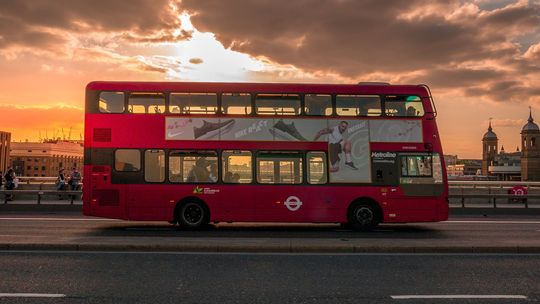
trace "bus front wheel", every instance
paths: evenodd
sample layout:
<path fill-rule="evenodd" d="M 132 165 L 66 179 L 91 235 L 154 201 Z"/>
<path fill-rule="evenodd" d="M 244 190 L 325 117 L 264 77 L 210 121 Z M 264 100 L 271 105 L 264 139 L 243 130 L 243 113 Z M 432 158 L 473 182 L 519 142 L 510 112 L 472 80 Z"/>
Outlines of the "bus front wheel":
<path fill-rule="evenodd" d="M 363 202 L 355 202 L 349 207 L 348 214 L 348 223 L 351 228 L 358 231 L 369 231 L 374 229 L 378 225 L 379 221 L 379 217 L 376 208 L 371 204 Z"/>
<path fill-rule="evenodd" d="M 191 229 L 195 229 L 205 227 L 209 222 L 209 212 L 207 207 L 203 203 L 196 201 L 189 201 L 182 204 L 178 210 L 177 219 L 181 227 Z"/>

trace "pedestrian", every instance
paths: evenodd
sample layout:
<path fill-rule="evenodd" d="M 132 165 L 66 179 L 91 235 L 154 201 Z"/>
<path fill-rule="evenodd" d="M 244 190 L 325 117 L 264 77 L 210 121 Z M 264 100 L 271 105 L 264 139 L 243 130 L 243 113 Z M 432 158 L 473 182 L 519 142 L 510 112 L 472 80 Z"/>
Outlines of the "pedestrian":
<path fill-rule="evenodd" d="M 82 178 L 80 173 L 75 166 L 74 168 L 73 166 L 72 170 L 68 184 L 70 185 L 70 190 L 75 191 L 75 190 L 79 190 L 79 185 Z"/>
<path fill-rule="evenodd" d="M 5 190 L 12 190 L 15 188 L 14 177 L 15 175 L 13 169 L 9 168 L 7 172 L 4 176 L 6 182 L 5 183 Z M 13 195 L 11 194 L 6 194 L 6 200 L 11 201 L 13 200 Z"/>
<path fill-rule="evenodd" d="M 61 168 L 57 177 L 56 183 L 56 188 L 58 191 L 62 191 L 65 190 L 65 183 L 66 185 L 65 179 L 64 170 L 65 169 Z M 58 195 L 59 199 L 60 200 L 64 199 L 63 198 L 61 194 Z"/>

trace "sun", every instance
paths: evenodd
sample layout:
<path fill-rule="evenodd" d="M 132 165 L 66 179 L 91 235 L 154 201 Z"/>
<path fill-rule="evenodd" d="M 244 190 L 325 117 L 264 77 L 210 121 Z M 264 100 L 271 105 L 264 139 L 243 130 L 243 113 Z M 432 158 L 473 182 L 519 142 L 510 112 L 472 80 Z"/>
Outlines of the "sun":
<path fill-rule="evenodd" d="M 170 73 L 169 77 L 174 79 L 202 81 L 249 81 L 251 73 L 270 69 L 267 63 L 252 57 L 247 54 L 238 52 L 225 47 L 222 43 L 218 41 L 213 33 L 207 32 L 200 32 L 194 27 L 190 20 L 190 15 L 186 13 L 182 13 L 180 17 L 182 25 L 181 30 L 192 32 L 192 37 L 188 40 L 178 42 L 175 47 L 176 51 L 174 55 L 178 58 L 182 65 L 180 71 Z"/>

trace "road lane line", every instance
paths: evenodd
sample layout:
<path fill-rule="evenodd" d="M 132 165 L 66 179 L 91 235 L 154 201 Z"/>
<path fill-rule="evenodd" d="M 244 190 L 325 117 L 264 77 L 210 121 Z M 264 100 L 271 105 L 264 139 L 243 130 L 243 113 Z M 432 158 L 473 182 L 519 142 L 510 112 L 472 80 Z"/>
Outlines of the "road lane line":
<path fill-rule="evenodd" d="M 521 299 L 525 300 L 529 298 L 523 295 L 468 295 L 463 295 L 392 295 L 391 298 L 394 299 L 399 300 L 406 299 L 404 300 L 413 299 Z"/>
<path fill-rule="evenodd" d="M 448 223 L 451 224 L 461 224 L 465 223 L 476 224 L 540 224 L 540 221 L 506 221 L 486 220 L 450 220 L 452 221 L 448 221 L 440 222 L 440 224 Z"/>
<path fill-rule="evenodd" d="M 37 293 L 0 293 L 0 297 L 11 297 L 30 298 L 59 298 L 66 297 L 66 295 L 64 294 L 57 294 Z"/>

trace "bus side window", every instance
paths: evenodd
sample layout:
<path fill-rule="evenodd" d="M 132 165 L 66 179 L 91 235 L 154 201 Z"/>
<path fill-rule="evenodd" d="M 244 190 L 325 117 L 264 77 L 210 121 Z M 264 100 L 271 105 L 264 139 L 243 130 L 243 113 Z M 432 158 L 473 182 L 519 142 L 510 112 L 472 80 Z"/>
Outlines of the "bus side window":
<path fill-rule="evenodd" d="M 420 117 L 424 115 L 424 110 L 421 98 L 417 96 L 411 96 L 386 96 L 385 107 L 385 112 L 386 116 L 411 117 Z"/>
<path fill-rule="evenodd" d="M 100 92 L 99 99 L 99 111 L 102 113 L 124 113 L 124 92 Z"/>
<path fill-rule="evenodd" d="M 331 95 L 313 94 L 305 94 L 305 111 L 306 115 L 327 116 L 332 115 L 332 106 Z"/>
<path fill-rule="evenodd" d="M 379 96 L 375 95 L 336 95 L 336 111 L 337 115 L 342 116 L 380 116 L 382 111 L 381 110 L 381 101 Z"/>
<path fill-rule="evenodd" d="M 144 173 L 146 182 L 163 182 L 165 179 L 165 155 L 164 150 L 146 150 L 145 152 Z"/>
<path fill-rule="evenodd" d="M 140 151 L 135 149 L 119 149 L 115 151 L 115 171 L 131 172 L 135 172 L 140 170 L 141 166 L 141 158 Z"/>
<path fill-rule="evenodd" d="M 327 171 L 326 166 L 327 160 L 325 152 L 308 152 L 307 154 L 308 184 L 323 184 L 327 183 Z"/>
<path fill-rule="evenodd" d="M 170 99 L 169 112 L 173 113 L 192 114 L 213 114 L 217 113 L 217 93 L 170 93 Z"/>
<path fill-rule="evenodd" d="M 428 155 L 405 155 L 401 157 L 401 172 L 403 177 L 432 177 L 432 157 Z"/>
<path fill-rule="evenodd" d="M 128 104 L 128 112 L 136 114 L 155 114 L 164 113 L 165 109 L 165 99 L 163 93 L 150 93 L 134 92 L 129 95 Z"/>
<path fill-rule="evenodd" d="M 301 105 L 300 96 L 297 94 L 257 94 L 256 99 L 256 113 L 259 115 L 273 115 L 280 116 L 285 115 L 290 116 L 299 115 L 301 112 Z"/>
<path fill-rule="evenodd" d="M 252 153 L 249 151 L 241 151 L 227 150 L 222 152 L 222 179 L 224 183 L 252 183 Z"/>
<path fill-rule="evenodd" d="M 217 164 L 217 151 L 209 151 L 199 150 L 195 151 L 191 150 L 187 150 L 183 151 L 179 150 L 174 150 L 169 153 L 169 181 L 175 183 L 214 183 L 218 181 Z"/>
<path fill-rule="evenodd" d="M 298 184 L 302 183 L 302 156 L 300 153 L 287 151 L 262 151 L 257 154 L 257 182 L 264 184 Z"/>
<path fill-rule="evenodd" d="M 244 115 L 249 115 L 252 113 L 251 100 L 251 95 L 248 93 L 222 93 L 222 106 L 221 110 L 223 114 Z"/>

